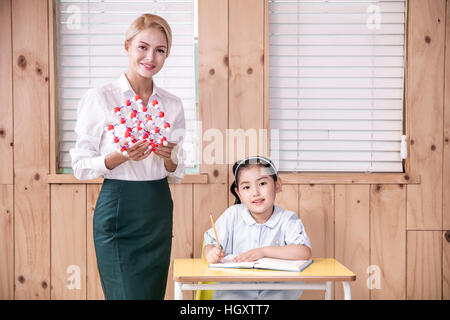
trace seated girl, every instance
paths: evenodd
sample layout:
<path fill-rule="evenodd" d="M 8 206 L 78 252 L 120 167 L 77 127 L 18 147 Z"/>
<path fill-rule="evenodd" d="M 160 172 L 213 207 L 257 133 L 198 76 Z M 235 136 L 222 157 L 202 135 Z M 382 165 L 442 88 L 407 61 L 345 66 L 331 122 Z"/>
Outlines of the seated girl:
<path fill-rule="evenodd" d="M 226 255 L 238 255 L 232 260 L 236 262 L 249 261 L 254 261 L 264 257 L 294 260 L 306 260 L 311 258 L 311 244 L 303 225 L 296 213 L 282 208 L 274 204 L 276 196 L 281 190 L 281 183 L 274 165 L 269 159 L 257 156 L 245 159 L 234 164 L 233 169 L 235 180 L 231 187 L 231 191 L 236 198 L 235 204 L 227 209 L 217 220 L 215 225 L 221 249 L 218 248 L 212 227 L 204 233 L 204 256 L 209 263 L 217 263 Z M 271 299 L 298 299 L 303 291 L 295 290 L 216 290 L 213 295 L 213 299 L 244 299 L 248 300 Z"/>

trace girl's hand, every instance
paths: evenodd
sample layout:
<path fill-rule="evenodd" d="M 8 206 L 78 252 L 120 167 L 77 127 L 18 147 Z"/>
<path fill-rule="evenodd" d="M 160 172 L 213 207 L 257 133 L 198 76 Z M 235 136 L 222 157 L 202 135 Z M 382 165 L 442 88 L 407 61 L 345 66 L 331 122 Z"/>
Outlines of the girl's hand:
<path fill-rule="evenodd" d="M 256 248 L 240 254 L 236 256 L 233 260 L 233 262 L 240 262 L 251 261 L 255 261 L 264 257 L 265 256 L 263 248 Z"/>
<path fill-rule="evenodd" d="M 220 261 L 225 255 L 225 252 L 217 247 L 213 247 L 215 248 L 211 248 L 207 253 L 205 257 L 208 263 L 216 263 Z"/>

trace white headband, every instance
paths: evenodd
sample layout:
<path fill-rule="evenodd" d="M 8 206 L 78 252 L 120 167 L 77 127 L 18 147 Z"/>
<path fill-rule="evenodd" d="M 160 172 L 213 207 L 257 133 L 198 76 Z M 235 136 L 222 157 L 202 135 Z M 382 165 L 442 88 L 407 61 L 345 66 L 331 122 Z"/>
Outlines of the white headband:
<path fill-rule="evenodd" d="M 236 167 L 235 171 L 234 172 L 235 180 L 236 178 L 237 171 L 240 166 L 247 161 L 255 159 L 263 160 L 264 161 L 272 167 L 276 176 L 278 176 L 276 168 L 274 166 L 271 161 L 263 157 L 257 156 L 253 156 L 240 161 Z"/>

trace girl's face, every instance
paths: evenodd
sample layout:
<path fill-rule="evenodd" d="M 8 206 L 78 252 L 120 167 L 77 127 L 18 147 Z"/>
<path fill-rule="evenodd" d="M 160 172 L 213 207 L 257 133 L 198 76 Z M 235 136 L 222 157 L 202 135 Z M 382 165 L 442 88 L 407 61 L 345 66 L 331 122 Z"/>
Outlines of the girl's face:
<path fill-rule="evenodd" d="M 281 184 L 279 179 L 275 182 L 271 175 L 272 174 L 268 168 L 257 165 L 252 165 L 240 170 L 238 179 L 239 185 L 237 186 L 236 191 L 241 201 L 248 209 L 257 222 L 261 221 L 266 221 L 272 215 L 275 198 L 277 193 L 281 191 Z"/>
<path fill-rule="evenodd" d="M 167 57 L 167 41 L 164 33 L 161 31 L 154 28 L 148 28 L 138 33 L 131 41 L 125 41 L 125 50 L 127 51 L 129 58 L 129 72 L 138 74 L 146 78 L 151 78 L 161 70 Z"/>

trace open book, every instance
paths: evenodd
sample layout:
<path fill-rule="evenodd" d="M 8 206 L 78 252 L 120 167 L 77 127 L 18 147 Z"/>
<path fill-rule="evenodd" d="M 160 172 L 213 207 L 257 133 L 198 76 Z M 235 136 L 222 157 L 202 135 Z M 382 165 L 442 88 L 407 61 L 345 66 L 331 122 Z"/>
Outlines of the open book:
<path fill-rule="evenodd" d="M 213 264 L 209 264 L 209 267 L 214 268 L 236 268 L 253 269 L 251 268 L 260 269 L 265 269 L 285 271 L 291 271 L 300 272 L 313 263 L 313 260 L 286 260 L 270 258 L 263 258 L 256 261 L 248 262 L 234 262 L 232 261 L 236 255 L 227 255 L 218 263 Z"/>

